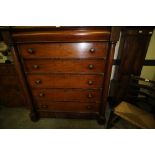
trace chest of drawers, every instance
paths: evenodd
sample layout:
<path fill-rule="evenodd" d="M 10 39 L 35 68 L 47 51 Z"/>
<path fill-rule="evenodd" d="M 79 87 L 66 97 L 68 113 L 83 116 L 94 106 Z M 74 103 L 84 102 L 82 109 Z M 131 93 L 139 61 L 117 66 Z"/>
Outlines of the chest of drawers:
<path fill-rule="evenodd" d="M 110 78 L 112 63 L 114 53 L 115 45 L 118 39 L 119 32 L 117 27 L 62 27 L 58 28 L 50 27 L 40 27 L 34 28 L 14 28 L 11 32 L 11 46 L 16 68 L 25 92 L 27 99 L 28 104 L 29 102 L 31 113 L 31 119 L 35 120 L 39 117 L 56 117 L 79 118 L 95 118 L 104 123 L 105 117 L 104 116 Z"/>

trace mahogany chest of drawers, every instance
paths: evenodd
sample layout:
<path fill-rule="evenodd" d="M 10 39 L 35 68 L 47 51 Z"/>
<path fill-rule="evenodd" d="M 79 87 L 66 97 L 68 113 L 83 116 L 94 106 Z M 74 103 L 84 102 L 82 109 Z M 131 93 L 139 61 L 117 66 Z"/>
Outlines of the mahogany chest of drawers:
<path fill-rule="evenodd" d="M 105 108 L 108 92 L 113 57 L 116 43 L 118 39 L 119 32 L 117 27 L 58 27 L 60 28 L 52 27 L 28 27 L 26 28 L 14 28 L 9 32 L 11 40 L 8 41 L 11 47 L 14 58 L 16 68 L 22 84 L 31 112 L 31 119 L 35 121 L 40 117 L 56 117 L 79 118 L 93 118 L 98 119 L 100 123 L 105 121 Z"/>

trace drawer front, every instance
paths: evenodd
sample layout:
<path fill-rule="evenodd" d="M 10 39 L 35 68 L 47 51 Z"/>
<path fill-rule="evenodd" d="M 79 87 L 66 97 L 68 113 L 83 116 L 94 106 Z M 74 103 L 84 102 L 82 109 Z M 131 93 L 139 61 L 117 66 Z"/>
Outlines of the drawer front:
<path fill-rule="evenodd" d="M 33 89 L 32 92 L 33 90 L 33 95 L 36 101 L 50 101 L 48 100 L 53 101 L 71 101 L 88 102 L 100 102 L 101 96 L 101 90 L 80 90 L 74 89 L 76 90 L 68 89 Z"/>
<path fill-rule="evenodd" d="M 50 43 L 43 43 L 39 44 L 22 44 L 18 46 L 19 50 L 24 58 L 92 58 L 97 57 L 102 58 L 106 57 L 108 48 L 108 43 Z"/>
<path fill-rule="evenodd" d="M 43 59 L 41 60 L 26 60 L 25 62 L 25 66 L 26 72 L 40 73 L 47 72 L 56 72 L 54 73 L 61 72 L 85 72 L 92 73 L 96 72 L 100 73 L 104 72 L 105 60 L 101 59 L 103 60 L 98 59 L 100 60 L 47 60 Z"/>
<path fill-rule="evenodd" d="M 29 74 L 27 76 L 29 83 L 32 88 L 101 88 L 102 86 L 102 82 L 103 76 L 101 75 L 79 75 L 59 74 L 45 75 Z"/>
<path fill-rule="evenodd" d="M 65 27 L 61 26 L 60 28 L 52 27 L 41 27 L 35 26 L 37 27 L 26 27 L 26 29 L 24 28 L 17 28 L 17 31 L 12 31 L 12 37 L 14 41 L 14 42 L 18 43 L 29 42 L 72 42 L 91 41 L 108 41 L 110 40 L 111 32 L 111 27 L 70 27 Z"/>
<path fill-rule="evenodd" d="M 53 112 L 98 112 L 99 110 L 99 103 L 87 103 L 71 102 L 38 102 L 40 103 L 36 103 L 37 108 L 40 110 L 45 110 Z"/>

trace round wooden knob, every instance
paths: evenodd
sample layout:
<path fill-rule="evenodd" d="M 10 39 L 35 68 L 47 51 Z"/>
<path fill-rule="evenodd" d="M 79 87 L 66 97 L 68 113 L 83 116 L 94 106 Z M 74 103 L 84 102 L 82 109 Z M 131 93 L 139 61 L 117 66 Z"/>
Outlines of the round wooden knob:
<path fill-rule="evenodd" d="M 41 82 L 41 80 L 36 80 L 35 82 L 36 84 L 40 84 Z"/>
<path fill-rule="evenodd" d="M 90 85 L 94 84 L 93 83 L 93 81 L 89 80 L 88 83 Z"/>
<path fill-rule="evenodd" d="M 93 96 L 90 92 L 88 95 L 88 98 L 92 98 Z"/>
<path fill-rule="evenodd" d="M 34 54 L 34 50 L 31 48 L 29 48 L 28 51 L 28 53 L 32 54 L 33 52 Z"/>
<path fill-rule="evenodd" d="M 41 92 L 39 95 L 41 97 L 43 97 L 45 94 Z"/>
<path fill-rule="evenodd" d="M 141 34 L 144 32 L 141 30 L 139 30 L 138 33 Z"/>
<path fill-rule="evenodd" d="M 34 70 L 35 69 L 38 69 L 40 67 L 37 65 L 33 65 Z"/>
<path fill-rule="evenodd" d="M 93 69 L 94 67 L 94 65 L 93 64 L 89 64 L 88 67 L 89 69 Z"/>
<path fill-rule="evenodd" d="M 96 52 L 95 51 L 95 48 L 91 48 L 90 51 L 92 53 Z"/>

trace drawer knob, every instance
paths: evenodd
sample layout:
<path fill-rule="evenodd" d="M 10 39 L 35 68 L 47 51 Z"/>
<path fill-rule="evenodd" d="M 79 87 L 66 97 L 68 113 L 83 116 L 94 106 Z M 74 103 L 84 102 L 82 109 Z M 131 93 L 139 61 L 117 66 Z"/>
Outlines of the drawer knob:
<path fill-rule="evenodd" d="M 91 48 L 90 51 L 92 53 L 96 52 L 95 51 L 95 48 Z"/>
<path fill-rule="evenodd" d="M 29 48 L 28 51 L 28 53 L 32 54 L 33 52 L 34 54 L 34 50 L 31 48 Z"/>
<path fill-rule="evenodd" d="M 90 92 L 88 95 L 88 98 L 92 98 L 93 96 Z"/>
<path fill-rule="evenodd" d="M 36 80 L 35 82 L 36 84 L 40 84 L 41 82 L 41 80 Z"/>
<path fill-rule="evenodd" d="M 141 30 L 139 30 L 138 33 L 141 34 L 144 32 Z"/>
<path fill-rule="evenodd" d="M 90 106 L 87 106 L 87 109 L 90 109 L 88 110 L 92 109 L 92 106 L 88 105 Z"/>
<path fill-rule="evenodd" d="M 41 97 L 45 96 L 45 94 L 41 92 L 39 95 Z"/>
<path fill-rule="evenodd" d="M 94 67 L 94 65 L 93 64 L 89 64 L 88 67 L 89 69 L 93 69 Z"/>
<path fill-rule="evenodd" d="M 88 83 L 90 85 L 94 84 L 93 83 L 93 81 L 89 80 Z"/>
<path fill-rule="evenodd" d="M 33 65 L 34 70 L 35 69 L 38 69 L 40 67 L 37 65 Z"/>

